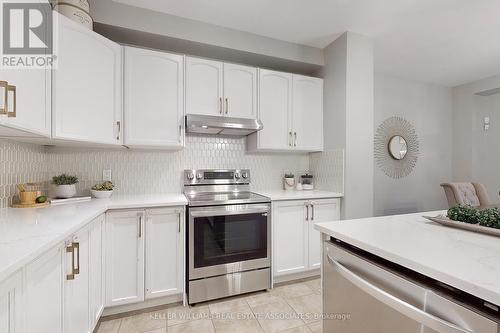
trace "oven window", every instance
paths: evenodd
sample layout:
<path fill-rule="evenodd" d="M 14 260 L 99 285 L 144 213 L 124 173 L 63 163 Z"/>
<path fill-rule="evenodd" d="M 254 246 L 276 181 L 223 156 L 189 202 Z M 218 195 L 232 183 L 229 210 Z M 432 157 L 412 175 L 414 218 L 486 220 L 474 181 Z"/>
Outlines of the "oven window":
<path fill-rule="evenodd" d="M 267 257 L 267 217 L 260 213 L 256 214 L 248 214 L 194 218 L 194 267 L 198 268 L 230 263 Z"/>

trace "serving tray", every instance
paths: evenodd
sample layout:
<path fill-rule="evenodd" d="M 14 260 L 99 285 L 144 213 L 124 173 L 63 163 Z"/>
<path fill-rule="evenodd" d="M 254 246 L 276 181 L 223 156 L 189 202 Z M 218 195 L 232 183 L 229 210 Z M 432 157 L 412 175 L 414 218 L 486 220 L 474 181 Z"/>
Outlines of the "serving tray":
<path fill-rule="evenodd" d="M 478 233 L 480 233 L 500 237 L 500 229 L 493 228 L 481 226 L 477 224 L 471 224 L 452 220 L 447 217 L 442 215 L 439 215 L 435 217 L 423 216 L 425 218 L 432 221 L 449 227 L 466 230 Z"/>

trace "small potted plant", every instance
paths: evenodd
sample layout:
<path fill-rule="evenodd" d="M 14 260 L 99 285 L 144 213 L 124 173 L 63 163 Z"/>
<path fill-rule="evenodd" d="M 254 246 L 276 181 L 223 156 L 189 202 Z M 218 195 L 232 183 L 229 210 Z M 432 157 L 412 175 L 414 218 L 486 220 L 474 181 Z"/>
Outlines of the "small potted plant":
<path fill-rule="evenodd" d="M 113 193 L 114 184 L 113 183 L 109 181 L 105 181 L 105 182 L 98 184 L 94 185 L 91 189 L 92 196 L 98 199 L 101 199 L 110 198 Z"/>
<path fill-rule="evenodd" d="M 56 198 L 69 198 L 73 197 L 76 193 L 76 188 L 75 184 L 79 182 L 78 177 L 65 174 L 60 174 L 62 175 L 52 177 L 52 182 L 55 186 L 55 191 L 54 193 Z"/>
<path fill-rule="evenodd" d="M 295 187 L 295 178 L 294 174 L 290 173 L 285 173 L 284 178 L 284 189 L 287 190 L 293 190 Z"/>

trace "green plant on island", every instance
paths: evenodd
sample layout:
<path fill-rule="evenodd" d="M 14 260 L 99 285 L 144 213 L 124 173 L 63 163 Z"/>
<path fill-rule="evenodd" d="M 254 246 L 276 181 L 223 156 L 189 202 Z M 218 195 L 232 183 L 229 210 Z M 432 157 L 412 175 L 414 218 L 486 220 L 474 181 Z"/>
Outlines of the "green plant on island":
<path fill-rule="evenodd" d="M 114 184 L 110 181 L 105 181 L 105 182 L 94 185 L 91 189 L 95 191 L 112 191 L 114 188 Z"/>
<path fill-rule="evenodd" d="M 459 205 L 449 209 L 447 215 L 451 220 L 472 224 L 477 224 L 481 226 L 493 228 L 500 229 L 500 208 L 493 208 L 482 210 L 480 210 L 474 207 L 466 205 Z"/>
<path fill-rule="evenodd" d="M 55 176 L 52 178 L 52 182 L 53 184 L 58 186 L 63 185 L 73 185 L 78 183 L 79 181 L 77 177 L 75 176 L 64 174 L 60 174 L 62 175 Z"/>

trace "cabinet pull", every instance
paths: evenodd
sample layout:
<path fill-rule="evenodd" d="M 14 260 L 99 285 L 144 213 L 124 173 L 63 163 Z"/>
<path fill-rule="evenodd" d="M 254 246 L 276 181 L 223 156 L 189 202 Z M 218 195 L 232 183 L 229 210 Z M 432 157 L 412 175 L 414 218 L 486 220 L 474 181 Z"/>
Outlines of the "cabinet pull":
<path fill-rule="evenodd" d="M 222 114 L 223 114 L 223 104 L 222 97 L 219 97 L 219 113 Z"/>
<path fill-rule="evenodd" d="M 314 217 L 315 213 L 314 206 L 313 204 L 309 205 L 311 206 L 311 221 L 314 221 Z"/>
<path fill-rule="evenodd" d="M 289 146 L 291 147 L 292 146 L 293 138 L 291 130 L 289 133 Z"/>
<path fill-rule="evenodd" d="M 66 279 L 69 280 L 74 280 L 75 278 L 75 268 L 74 249 L 73 244 L 71 245 L 66 247 L 66 253 L 71 253 L 71 273 L 66 275 Z"/>
<path fill-rule="evenodd" d="M 143 215 L 141 215 L 143 214 L 139 215 L 139 230 L 138 237 L 141 238 L 142 236 L 142 225 Z"/>
<path fill-rule="evenodd" d="M 73 243 L 72 245 L 75 250 L 77 259 L 76 261 L 76 265 L 77 265 L 74 271 L 75 275 L 80 274 L 80 255 L 79 242 L 75 242 L 77 243 Z"/>
<path fill-rule="evenodd" d="M 309 221 L 309 206 L 310 205 L 306 204 L 306 213 L 307 211 L 306 216 L 306 221 Z"/>
<path fill-rule="evenodd" d="M 7 102 L 6 105 L 8 117 L 16 117 L 17 101 L 17 99 L 16 86 L 11 85 L 7 85 L 7 94 L 8 94 L 6 102 Z M 9 94 L 12 93 L 12 111 L 9 110 L 9 99 L 10 101 Z"/>
<path fill-rule="evenodd" d="M 0 114 L 2 114 L 6 115 L 7 113 L 8 107 L 7 102 L 8 104 L 8 89 L 7 91 L 8 82 L 6 81 L 0 81 Z"/>
<path fill-rule="evenodd" d="M 182 125 L 179 125 L 179 143 L 182 143 Z"/>
<path fill-rule="evenodd" d="M 226 110 L 225 114 L 227 115 L 229 110 L 228 102 L 228 98 L 225 98 Z"/>
<path fill-rule="evenodd" d="M 294 147 L 298 146 L 297 145 L 297 132 L 294 132 Z"/>
<path fill-rule="evenodd" d="M 120 140 L 121 126 L 121 122 L 119 121 L 116 122 L 118 129 L 118 131 L 116 139 L 119 140 Z"/>
<path fill-rule="evenodd" d="M 178 233 L 182 232 L 181 231 L 181 212 L 178 212 Z"/>

